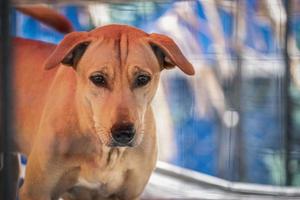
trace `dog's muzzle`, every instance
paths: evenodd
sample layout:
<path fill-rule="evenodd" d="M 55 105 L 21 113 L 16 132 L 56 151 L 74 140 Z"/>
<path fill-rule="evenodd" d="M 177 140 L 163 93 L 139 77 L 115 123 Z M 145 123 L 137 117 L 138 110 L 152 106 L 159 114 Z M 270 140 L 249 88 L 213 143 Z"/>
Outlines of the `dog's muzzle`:
<path fill-rule="evenodd" d="M 112 146 L 116 147 L 117 146 L 132 146 L 133 141 L 135 136 L 135 132 L 136 132 L 133 124 L 131 123 L 124 123 L 120 124 L 116 124 L 111 128 L 112 140 Z"/>

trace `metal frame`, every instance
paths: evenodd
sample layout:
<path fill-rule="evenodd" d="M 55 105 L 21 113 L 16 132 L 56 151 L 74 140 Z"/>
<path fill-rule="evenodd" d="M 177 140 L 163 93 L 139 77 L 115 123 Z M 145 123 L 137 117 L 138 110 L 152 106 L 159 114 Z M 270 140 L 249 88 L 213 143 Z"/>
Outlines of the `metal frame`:
<path fill-rule="evenodd" d="M 1 91 L 1 128 L 1 164 L 2 168 L 0 172 L 1 183 L 0 184 L 0 193 L 1 199 L 9 200 L 14 198 L 13 195 L 14 191 L 12 185 L 11 177 L 13 177 L 12 173 L 17 173 L 10 170 L 10 164 L 12 160 L 10 152 L 10 138 L 12 133 L 11 130 L 12 109 L 11 86 L 10 48 L 10 19 L 9 15 L 10 11 L 10 0 L 1 0 L 0 7 L 0 26 L 1 30 L 0 45 L 1 52 L 0 57 L 1 83 L 0 81 Z"/>
<path fill-rule="evenodd" d="M 102 3 L 118 3 L 123 4 L 121 3 L 136 2 L 146 2 L 150 0 L 11 0 L 12 4 L 14 5 L 19 4 L 17 5 L 24 4 L 37 4 L 41 3 L 52 4 L 58 5 L 59 4 L 82 4 L 97 3 L 95 2 Z M 160 3 L 164 3 L 173 2 L 173 0 L 151 0 L 149 1 Z M 176 0 L 179 1 L 191 1 L 189 0 Z"/>
<path fill-rule="evenodd" d="M 289 93 L 290 89 L 290 70 L 291 72 L 290 65 L 288 45 L 288 44 L 290 32 L 290 26 L 291 22 L 290 18 L 291 14 L 291 1 L 289 0 L 285 0 L 284 3 L 287 18 L 286 23 L 284 41 L 284 46 L 283 50 L 285 62 L 285 75 L 284 79 L 285 79 L 283 90 L 284 88 L 283 94 L 285 95 L 285 99 L 284 104 L 285 108 L 285 165 L 286 181 L 286 185 L 288 186 L 292 185 L 292 175 L 289 169 L 291 169 L 291 161 L 290 163 L 291 156 L 290 156 L 292 148 L 291 149 L 292 129 L 292 122 L 291 117 L 292 103 L 291 98 Z"/>
<path fill-rule="evenodd" d="M 205 199 L 210 200 L 214 199 L 231 200 L 241 200 L 239 199 L 248 200 L 279 200 L 283 199 L 288 200 L 293 200 L 300 199 L 300 189 L 296 187 L 287 187 L 253 184 L 233 182 L 222 179 L 176 166 L 163 162 L 158 162 L 156 170 L 151 177 L 143 196 L 147 199 L 153 198 L 157 199 Z"/>

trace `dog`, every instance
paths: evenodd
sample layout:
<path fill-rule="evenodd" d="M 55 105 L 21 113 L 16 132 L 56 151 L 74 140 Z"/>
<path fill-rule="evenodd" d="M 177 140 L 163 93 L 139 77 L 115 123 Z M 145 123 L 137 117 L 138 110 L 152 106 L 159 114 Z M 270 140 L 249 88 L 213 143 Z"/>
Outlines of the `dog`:
<path fill-rule="evenodd" d="M 151 103 L 157 88 L 161 70 L 177 67 L 188 75 L 194 75 L 194 69 L 171 38 L 160 34 L 148 34 L 134 27 L 123 25 L 107 25 L 88 32 L 71 32 L 57 45 L 43 42 L 19 38 L 15 38 L 13 42 L 14 52 L 14 65 L 13 69 L 15 100 L 15 129 L 14 142 L 15 150 L 26 155 L 28 159 L 24 183 L 19 194 L 21 200 L 52 200 L 61 198 L 70 199 L 119 199 L 130 200 L 139 198 L 156 164 L 157 152 L 155 126 Z"/>

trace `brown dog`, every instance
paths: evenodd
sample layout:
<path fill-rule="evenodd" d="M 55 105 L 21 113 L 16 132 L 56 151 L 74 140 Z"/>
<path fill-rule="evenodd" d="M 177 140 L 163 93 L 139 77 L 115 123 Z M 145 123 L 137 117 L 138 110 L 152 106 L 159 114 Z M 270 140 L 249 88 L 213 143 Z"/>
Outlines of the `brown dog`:
<path fill-rule="evenodd" d="M 28 163 L 26 171 L 25 181 L 20 194 L 21 200 L 53 200 L 63 196 L 72 199 L 135 199 L 139 197 L 143 190 L 156 163 L 157 151 L 154 120 L 151 108 L 151 103 L 157 87 L 160 73 L 162 69 L 177 66 L 184 72 L 190 75 L 195 74 L 192 65 L 188 62 L 174 42 L 166 36 L 158 34 L 148 34 L 135 28 L 123 25 L 111 25 L 96 29 L 90 32 L 74 32 L 67 35 L 60 44 L 56 46 L 51 44 L 17 38 L 14 42 L 15 65 L 14 70 L 16 101 L 15 113 L 16 119 L 16 132 L 15 141 L 17 150 L 28 156 Z"/>

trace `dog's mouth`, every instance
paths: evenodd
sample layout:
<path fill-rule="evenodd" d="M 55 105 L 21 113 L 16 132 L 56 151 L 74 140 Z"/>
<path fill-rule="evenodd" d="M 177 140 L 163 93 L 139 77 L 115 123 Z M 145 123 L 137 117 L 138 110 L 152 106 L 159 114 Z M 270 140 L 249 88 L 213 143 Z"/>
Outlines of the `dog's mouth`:
<path fill-rule="evenodd" d="M 135 134 L 135 135 L 130 141 L 123 143 L 125 142 L 119 142 L 114 140 L 111 136 L 111 134 L 106 135 L 106 136 L 98 134 L 97 134 L 100 141 L 101 141 L 102 145 L 104 145 L 108 147 L 114 148 L 123 147 L 133 148 L 139 146 L 143 138 L 143 135 L 145 134 Z"/>
<path fill-rule="evenodd" d="M 113 137 L 111 135 L 110 140 L 110 142 L 108 146 L 113 147 L 134 147 L 138 145 L 139 138 L 137 133 L 136 133 L 132 136 L 126 132 L 119 136 L 119 138 Z"/>
<path fill-rule="evenodd" d="M 138 146 L 141 142 L 144 134 L 144 131 L 139 129 L 139 126 L 137 131 L 135 128 L 129 129 L 115 129 L 117 130 L 112 129 L 109 131 L 103 127 L 101 129 L 100 126 L 96 126 L 95 132 L 101 144 L 106 146 L 109 147 L 134 147 Z"/>
<path fill-rule="evenodd" d="M 126 138 L 129 136 L 120 136 L 117 140 L 113 138 L 111 133 L 109 133 L 109 132 L 105 134 L 102 132 L 96 132 L 97 137 L 99 141 L 102 145 L 104 145 L 108 147 L 133 147 L 137 146 L 137 142 L 139 137 L 136 135 L 135 134 L 133 138 Z"/>

